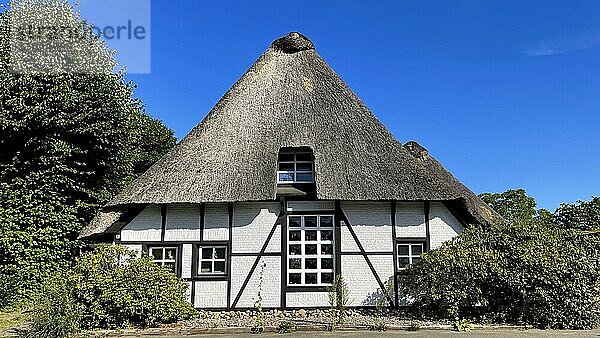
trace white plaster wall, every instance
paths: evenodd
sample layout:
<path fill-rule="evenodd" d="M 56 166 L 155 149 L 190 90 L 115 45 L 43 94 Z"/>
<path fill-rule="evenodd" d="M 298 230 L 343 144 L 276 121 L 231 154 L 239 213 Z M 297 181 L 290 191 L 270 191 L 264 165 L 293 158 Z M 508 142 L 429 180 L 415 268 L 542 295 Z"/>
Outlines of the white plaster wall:
<path fill-rule="evenodd" d="M 152 241 L 161 241 L 161 223 L 162 219 L 161 214 L 161 210 L 159 205 L 149 205 L 128 224 L 121 230 L 121 241 L 133 241 L 137 242 Z"/>
<path fill-rule="evenodd" d="M 191 278 L 192 272 L 192 244 L 183 244 L 182 246 L 181 263 L 181 277 L 184 278 Z"/>
<path fill-rule="evenodd" d="M 192 281 L 185 281 L 184 283 L 186 284 L 187 288 L 185 292 L 185 296 L 188 302 L 192 303 L 191 295 Z"/>
<path fill-rule="evenodd" d="M 167 211 L 165 227 L 165 241 L 200 241 L 200 219 L 199 205 L 193 204 L 174 204 L 167 206 Z"/>
<path fill-rule="evenodd" d="M 276 228 L 275 232 L 272 237 L 265 251 L 265 252 L 270 253 L 276 253 L 281 252 L 281 226 L 279 223 Z"/>
<path fill-rule="evenodd" d="M 232 252 L 237 253 L 259 253 L 273 227 L 277 221 L 280 208 L 279 202 L 249 202 L 247 203 L 235 203 L 234 208 L 232 236 Z M 281 240 L 281 231 L 275 231 L 272 240 L 276 242 Z"/>
<path fill-rule="evenodd" d="M 391 207 L 390 202 L 373 202 L 351 201 L 342 201 L 341 208 L 351 224 L 359 240 L 366 252 L 381 251 L 387 251 L 391 252 L 393 249 L 393 245 L 391 221 Z M 348 240 L 342 234 L 342 245 L 347 244 Z M 341 251 L 345 251 L 344 246 Z"/>
<path fill-rule="evenodd" d="M 342 274 L 349 288 L 349 306 L 373 306 L 382 293 L 381 289 L 375 277 L 371 271 L 365 259 L 362 255 L 342 255 L 341 266 L 342 264 Z M 393 275 L 393 255 L 369 255 L 369 258 L 382 282 L 385 284 Z"/>
<path fill-rule="evenodd" d="M 424 210 L 424 202 L 398 202 L 396 208 L 396 236 L 399 238 L 426 238 L 426 226 Z"/>
<path fill-rule="evenodd" d="M 194 306 L 198 308 L 227 308 L 227 281 L 195 281 L 195 293 Z"/>
<path fill-rule="evenodd" d="M 335 205 L 334 201 L 288 201 L 287 204 L 287 211 L 332 211 L 335 209 Z"/>
<path fill-rule="evenodd" d="M 226 203 L 205 203 L 204 220 L 204 241 L 214 241 L 229 240 L 229 231 L 228 227 L 229 223 L 228 207 Z"/>
<path fill-rule="evenodd" d="M 329 307 L 328 295 L 327 292 L 287 292 L 286 295 L 286 307 L 293 308 L 302 308 L 325 307 Z"/>
<path fill-rule="evenodd" d="M 263 307 L 280 307 L 281 282 L 281 257 L 262 257 L 236 305 L 237 308 L 250 308 L 254 307 L 257 298 L 262 263 L 266 264 L 264 268 L 262 289 Z M 231 296 L 232 305 L 256 258 L 251 256 L 249 257 L 232 257 Z"/>
<path fill-rule="evenodd" d="M 459 221 L 449 212 L 442 202 L 431 202 L 430 213 L 430 245 L 432 250 L 438 247 L 443 243 L 450 240 L 462 232 L 463 228 Z"/>
<path fill-rule="evenodd" d="M 341 240 L 341 251 L 344 252 L 360 252 L 360 250 L 354 239 L 351 234 L 344 221 L 341 221 L 341 227 L 340 231 L 341 237 L 340 242 Z"/>

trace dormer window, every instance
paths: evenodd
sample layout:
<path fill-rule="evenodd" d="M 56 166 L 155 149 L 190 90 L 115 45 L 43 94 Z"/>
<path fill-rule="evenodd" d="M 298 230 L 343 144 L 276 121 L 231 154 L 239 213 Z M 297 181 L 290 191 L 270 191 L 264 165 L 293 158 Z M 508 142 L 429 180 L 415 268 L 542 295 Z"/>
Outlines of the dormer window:
<path fill-rule="evenodd" d="M 312 151 L 286 151 L 282 150 L 279 154 L 278 161 L 278 172 L 277 170 L 278 183 L 282 184 L 289 183 L 314 183 L 314 161 Z"/>

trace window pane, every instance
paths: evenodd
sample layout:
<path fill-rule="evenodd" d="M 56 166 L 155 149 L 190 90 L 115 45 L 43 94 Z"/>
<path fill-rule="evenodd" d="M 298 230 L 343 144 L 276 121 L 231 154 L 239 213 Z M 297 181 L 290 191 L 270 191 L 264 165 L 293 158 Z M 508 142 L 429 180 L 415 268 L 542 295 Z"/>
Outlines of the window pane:
<path fill-rule="evenodd" d="M 409 245 L 398 245 L 398 248 L 397 255 L 409 255 Z"/>
<path fill-rule="evenodd" d="M 290 245 L 289 248 L 289 254 L 292 255 L 301 255 L 301 245 L 299 244 L 295 245 Z"/>
<path fill-rule="evenodd" d="M 294 154 L 292 153 L 280 153 L 278 157 L 279 161 L 294 161 Z"/>
<path fill-rule="evenodd" d="M 296 170 L 299 171 L 312 171 L 312 163 L 297 163 L 296 166 Z M 284 169 L 279 169 L 282 170 Z"/>
<path fill-rule="evenodd" d="M 165 249 L 165 259 L 170 260 L 175 260 L 176 258 L 176 249 L 174 248 L 169 248 Z"/>
<path fill-rule="evenodd" d="M 309 230 L 305 231 L 305 240 L 308 241 L 316 241 L 317 239 L 317 232 L 316 230 L 312 231 L 307 231 Z"/>
<path fill-rule="evenodd" d="M 331 258 L 322 258 L 321 261 L 321 269 L 333 269 L 333 259 Z"/>
<path fill-rule="evenodd" d="M 407 257 L 402 257 L 398 259 L 398 268 L 404 268 L 409 265 L 409 258 Z"/>
<path fill-rule="evenodd" d="M 321 217 L 320 218 L 320 226 L 323 227 L 333 227 L 333 217 L 331 216 L 323 216 Z"/>
<path fill-rule="evenodd" d="M 301 241 L 301 231 L 290 231 L 289 241 Z"/>
<path fill-rule="evenodd" d="M 202 259 L 211 259 L 213 255 L 213 248 L 202 248 Z"/>
<path fill-rule="evenodd" d="M 226 253 L 226 248 L 215 248 L 215 254 L 214 258 L 219 259 L 225 259 Z"/>
<path fill-rule="evenodd" d="M 412 264 L 415 264 L 419 262 L 420 261 L 420 257 L 413 257 L 412 260 Z"/>
<path fill-rule="evenodd" d="M 321 283 L 324 284 L 331 284 L 333 281 L 333 273 L 322 273 L 321 276 Z"/>
<path fill-rule="evenodd" d="M 297 182 L 313 182 L 313 174 L 311 173 L 298 173 L 297 172 L 296 177 Z"/>
<path fill-rule="evenodd" d="M 411 247 L 412 255 L 416 256 L 420 256 L 422 253 L 422 245 L 420 244 L 416 245 L 412 245 Z"/>
<path fill-rule="evenodd" d="M 290 269 L 301 269 L 301 259 L 297 258 L 294 258 L 289 260 L 290 264 Z"/>
<path fill-rule="evenodd" d="M 305 223 L 305 227 L 316 227 L 317 225 L 317 217 L 315 216 L 306 216 L 304 219 Z"/>
<path fill-rule="evenodd" d="M 204 273 L 212 273 L 212 264 L 209 260 L 208 262 L 201 262 L 201 272 Z"/>
<path fill-rule="evenodd" d="M 300 153 L 296 154 L 296 160 L 299 161 L 311 161 L 313 160 L 312 155 L 311 153 Z"/>
<path fill-rule="evenodd" d="M 321 254 L 326 255 L 333 255 L 333 245 L 331 244 L 321 244 Z"/>
<path fill-rule="evenodd" d="M 161 248 L 152 248 L 151 250 L 153 259 L 157 260 L 161 260 L 163 257 L 162 258 L 163 249 Z"/>
<path fill-rule="evenodd" d="M 290 173 L 279 173 L 278 180 L 281 182 L 293 182 L 294 180 L 294 175 Z"/>
<path fill-rule="evenodd" d="M 223 261 L 215 261 L 214 264 L 214 272 L 224 273 L 225 271 L 225 262 Z"/>
<path fill-rule="evenodd" d="M 300 227 L 301 225 L 301 217 L 289 217 L 289 226 L 292 227 Z"/>
<path fill-rule="evenodd" d="M 283 162 L 285 163 L 279 163 L 279 171 L 294 171 L 294 163 L 289 163 Z"/>
<path fill-rule="evenodd" d="M 305 259 L 305 269 L 317 269 L 317 259 L 315 258 L 308 258 L 310 259 Z"/>
<path fill-rule="evenodd" d="M 167 269 L 173 273 L 176 273 L 176 269 L 175 268 L 176 266 L 174 262 L 169 262 L 171 263 L 164 263 L 164 267 L 168 268 Z"/>
<path fill-rule="evenodd" d="M 301 284 L 301 274 L 299 273 L 290 273 L 289 276 L 289 283 L 292 284 Z"/>
<path fill-rule="evenodd" d="M 320 231 L 321 235 L 321 240 L 325 241 L 329 241 L 333 240 L 333 231 L 331 230 L 322 230 Z"/>
<path fill-rule="evenodd" d="M 317 284 L 317 273 L 306 273 L 305 276 L 305 283 L 308 284 Z"/>
<path fill-rule="evenodd" d="M 315 244 L 311 244 L 309 245 L 305 245 L 305 254 L 308 255 L 316 255 L 317 253 L 317 245 Z"/>

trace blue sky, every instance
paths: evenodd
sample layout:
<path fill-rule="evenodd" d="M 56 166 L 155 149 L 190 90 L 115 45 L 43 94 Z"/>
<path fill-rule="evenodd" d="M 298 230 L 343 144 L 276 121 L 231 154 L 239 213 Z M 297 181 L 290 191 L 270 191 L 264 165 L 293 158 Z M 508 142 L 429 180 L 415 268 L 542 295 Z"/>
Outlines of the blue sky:
<path fill-rule="evenodd" d="M 146 103 L 148 113 L 161 119 L 181 138 L 201 120 L 224 93 L 246 70 L 274 39 L 290 31 L 301 31 L 314 42 L 319 53 L 362 99 L 401 142 L 416 140 L 474 192 L 500 192 L 510 188 L 523 188 L 538 201 L 540 207 L 554 209 L 562 202 L 574 202 L 600 193 L 600 114 L 600 1 L 475 1 L 401 1 L 180 1 L 152 0 L 151 29 L 151 73 L 127 76 L 139 85 L 135 95 Z"/>

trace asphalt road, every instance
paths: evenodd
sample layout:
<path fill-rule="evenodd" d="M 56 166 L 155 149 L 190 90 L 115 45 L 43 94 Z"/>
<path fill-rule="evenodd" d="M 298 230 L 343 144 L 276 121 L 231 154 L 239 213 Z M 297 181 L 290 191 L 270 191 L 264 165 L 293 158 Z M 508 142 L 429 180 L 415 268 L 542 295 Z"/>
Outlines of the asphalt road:
<path fill-rule="evenodd" d="M 251 334 L 243 334 L 235 335 L 235 337 L 248 338 L 272 338 L 276 337 L 280 338 L 285 337 L 295 338 L 320 337 L 347 337 L 351 338 L 370 337 L 392 337 L 401 336 L 418 338 L 427 337 L 438 337 L 442 338 L 447 337 L 452 337 L 456 338 L 461 337 L 489 337 L 496 338 L 527 337 L 558 337 L 575 338 L 600 337 L 600 330 L 595 330 L 589 331 L 537 330 L 533 329 L 529 330 L 498 330 L 476 330 L 469 333 L 465 333 L 441 330 L 423 330 L 416 332 L 401 331 L 385 332 L 304 332 L 281 335 L 272 333 L 267 333 L 259 335 Z M 229 335 L 211 335 L 185 336 L 187 338 L 222 338 Z M 184 336 L 170 336 L 161 337 L 153 336 L 153 338 L 180 338 Z"/>

